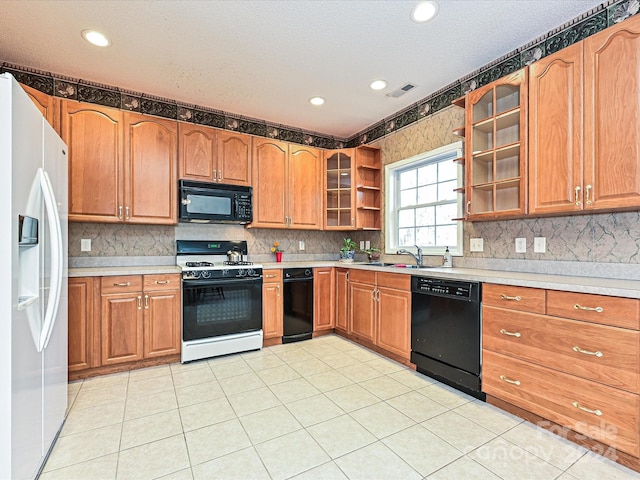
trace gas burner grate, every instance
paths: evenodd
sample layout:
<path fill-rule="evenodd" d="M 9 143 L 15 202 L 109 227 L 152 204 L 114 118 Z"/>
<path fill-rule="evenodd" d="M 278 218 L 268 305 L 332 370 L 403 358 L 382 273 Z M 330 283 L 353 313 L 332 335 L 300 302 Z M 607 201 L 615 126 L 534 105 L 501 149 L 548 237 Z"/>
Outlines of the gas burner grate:
<path fill-rule="evenodd" d="M 208 262 L 186 262 L 186 266 L 189 267 L 211 267 L 215 264 Z"/>
<path fill-rule="evenodd" d="M 224 261 L 223 263 L 224 265 L 233 266 L 248 266 L 253 265 L 253 262 L 245 261 L 239 261 L 235 262 L 229 261 Z"/>

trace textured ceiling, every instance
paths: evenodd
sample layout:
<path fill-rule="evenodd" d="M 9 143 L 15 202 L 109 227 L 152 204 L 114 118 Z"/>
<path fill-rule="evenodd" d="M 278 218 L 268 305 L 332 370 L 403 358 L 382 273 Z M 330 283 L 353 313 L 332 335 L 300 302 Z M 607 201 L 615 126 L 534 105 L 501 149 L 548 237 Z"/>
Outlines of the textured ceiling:
<path fill-rule="evenodd" d="M 346 138 L 412 104 L 473 71 L 601 4 L 595 0 L 439 0 L 439 15 L 431 22 L 419 25 L 408 19 L 415 0 L 288 0 L 116 1 L 0 0 L 0 61 L 176 100 L 334 136 Z M 88 44 L 79 36 L 82 29 L 97 29 L 109 35 L 113 45 L 103 50 Z M 385 95 L 410 81 L 418 87 L 396 100 Z M 369 82 L 380 77 L 390 82 L 387 89 L 377 92 L 368 89 Z M 316 94 L 327 98 L 325 106 L 312 107 L 307 100 Z"/>

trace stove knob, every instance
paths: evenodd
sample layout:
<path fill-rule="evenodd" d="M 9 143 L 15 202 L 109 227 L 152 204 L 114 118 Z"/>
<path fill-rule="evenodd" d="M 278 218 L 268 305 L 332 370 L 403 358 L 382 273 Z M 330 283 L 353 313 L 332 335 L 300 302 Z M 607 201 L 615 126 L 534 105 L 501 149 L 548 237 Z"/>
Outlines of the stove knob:
<path fill-rule="evenodd" d="M 192 271 L 191 273 L 190 271 L 191 278 L 197 279 L 200 278 L 200 271 Z"/>
<path fill-rule="evenodd" d="M 312 271 L 310 269 L 306 269 L 304 273 L 306 277 L 307 276 L 312 276 Z"/>
<path fill-rule="evenodd" d="M 256 274 L 254 270 L 250 268 L 247 271 L 247 275 L 250 276 L 256 276 Z"/>
<path fill-rule="evenodd" d="M 239 277 L 243 277 L 246 276 L 246 271 L 243 269 L 239 269 L 237 272 L 237 276 Z"/>
<path fill-rule="evenodd" d="M 205 270 L 203 272 L 202 270 L 201 277 L 204 278 L 210 278 L 211 276 L 211 271 Z"/>

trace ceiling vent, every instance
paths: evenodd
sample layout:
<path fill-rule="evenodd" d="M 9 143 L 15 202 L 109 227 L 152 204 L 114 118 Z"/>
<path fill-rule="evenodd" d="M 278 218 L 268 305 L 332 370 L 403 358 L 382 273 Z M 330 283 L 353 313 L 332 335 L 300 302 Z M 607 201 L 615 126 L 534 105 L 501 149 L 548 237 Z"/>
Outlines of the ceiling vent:
<path fill-rule="evenodd" d="M 388 98 L 389 97 L 397 98 L 405 94 L 416 87 L 416 85 L 409 83 L 408 83 L 396 90 L 387 94 Z"/>

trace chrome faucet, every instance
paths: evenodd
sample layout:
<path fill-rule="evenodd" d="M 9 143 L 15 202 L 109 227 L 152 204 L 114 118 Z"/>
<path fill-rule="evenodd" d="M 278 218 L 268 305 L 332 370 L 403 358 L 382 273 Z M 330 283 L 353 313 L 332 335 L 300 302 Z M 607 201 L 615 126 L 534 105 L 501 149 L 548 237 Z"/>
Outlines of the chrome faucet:
<path fill-rule="evenodd" d="M 417 250 L 417 255 L 416 255 L 409 251 L 404 249 L 397 250 L 396 254 L 407 254 L 411 256 L 416 260 L 416 264 L 419 268 L 423 266 L 422 253 L 422 249 L 417 245 L 415 245 L 415 246 Z"/>

